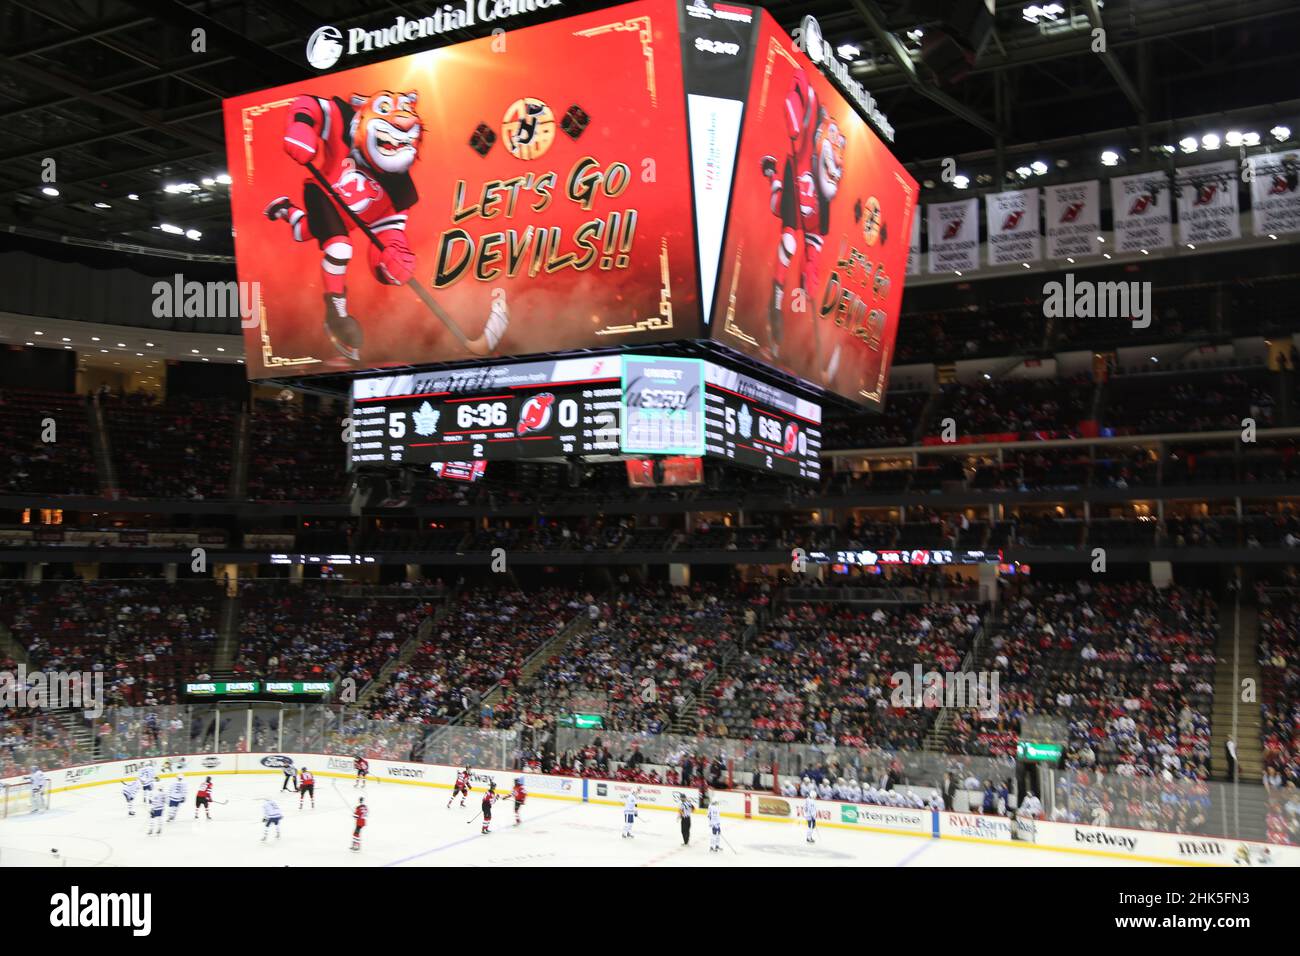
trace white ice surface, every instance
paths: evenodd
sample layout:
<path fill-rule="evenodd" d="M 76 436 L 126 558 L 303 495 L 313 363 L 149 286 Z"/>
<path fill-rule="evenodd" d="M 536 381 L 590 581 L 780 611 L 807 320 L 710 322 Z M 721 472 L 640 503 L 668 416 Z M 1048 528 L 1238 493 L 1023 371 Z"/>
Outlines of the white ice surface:
<path fill-rule="evenodd" d="M 1011 844 L 1005 846 L 819 827 L 815 845 L 806 844 L 801 822 L 779 823 L 723 817 L 724 852 L 708 852 L 708 828 L 703 813 L 694 816 L 690 846 L 682 846 L 677 816 L 665 810 L 642 808 L 631 840 L 622 839 L 621 807 L 529 797 L 517 828 L 508 798 L 497 805 L 491 834 L 482 835 L 477 820 L 481 789 L 477 788 L 463 809 L 457 800 L 448 810 L 449 790 L 372 781 L 364 792 L 353 788 L 352 781 L 318 777 L 317 805 L 299 810 L 297 794 L 280 792 L 281 776 L 217 776 L 214 796 L 229 803 L 212 807 L 214 820 L 194 819 L 193 792 L 202 775 L 190 775 L 188 800 L 161 836 L 146 836 L 147 811 L 137 797 L 136 816 L 129 818 L 119 786 L 109 785 L 56 794 L 52 810 L 0 820 L 0 866 L 510 866 L 945 866 L 1114 866 L 1140 863 Z M 262 842 L 261 803 L 267 796 L 277 799 L 285 813 L 281 838 Z M 372 809 L 360 852 L 351 851 L 351 810 L 362 792 Z M 723 813 L 741 811 L 740 797 L 721 795 Z"/>

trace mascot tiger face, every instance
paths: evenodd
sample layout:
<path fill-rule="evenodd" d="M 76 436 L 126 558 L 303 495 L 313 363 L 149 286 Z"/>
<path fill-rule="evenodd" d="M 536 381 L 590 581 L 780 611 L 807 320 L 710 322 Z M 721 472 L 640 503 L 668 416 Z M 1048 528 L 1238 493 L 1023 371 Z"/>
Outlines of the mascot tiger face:
<path fill-rule="evenodd" d="M 844 171 L 846 138 L 833 118 L 823 111 L 821 116 L 814 142 L 815 162 L 815 172 L 819 189 L 823 197 L 828 201 L 834 198 Z"/>
<path fill-rule="evenodd" d="M 419 94 L 414 91 L 399 93 L 381 90 L 368 97 L 355 94 L 351 97 L 351 104 L 355 110 L 349 133 L 352 146 L 373 168 L 389 173 L 406 173 L 417 157 L 423 126 L 414 108 Z"/>

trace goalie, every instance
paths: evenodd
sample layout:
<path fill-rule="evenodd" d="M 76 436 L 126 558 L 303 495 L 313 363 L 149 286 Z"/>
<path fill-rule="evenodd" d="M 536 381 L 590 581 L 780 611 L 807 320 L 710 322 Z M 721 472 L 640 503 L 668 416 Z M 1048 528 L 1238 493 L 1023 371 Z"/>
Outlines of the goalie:
<path fill-rule="evenodd" d="M 37 766 L 32 765 L 30 776 L 30 789 L 31 809 L 33 813 L 48 809 L 48 795 L 49 781 L 47 777 Z"/>

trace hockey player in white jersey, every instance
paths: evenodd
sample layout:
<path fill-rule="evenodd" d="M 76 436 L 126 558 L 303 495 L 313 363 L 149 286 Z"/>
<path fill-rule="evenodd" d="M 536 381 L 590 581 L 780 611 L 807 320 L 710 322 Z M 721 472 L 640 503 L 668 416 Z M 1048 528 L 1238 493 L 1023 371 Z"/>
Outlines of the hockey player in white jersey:
<path fill-rule="evenodd" d="M 31 810 L 35 813 L 48 808 L 48 793 L 49 781 L 47 777 L 37 766 L 32 765 L 30 775 L 30 788 Z"/>
<path fill-rule="evenodd" d="M 167 802 L 169 810 L 166 822 L 172 822 L 176 817 L 179 808 L 186 798 L 187 789 L 183 774 L 177 773 L 169 790 Z"/>
<path fill-rule="evenodd" d="M 146 764 L 140 768 L 137 774 L 137 778 L 144 793 L 145 798 L 149 799 L 154 789 L 156 777 L 156 772 L 152 764 Z"/>
<path fill-rule="evenodd" d="M 802 778 L 799 794 L 804 797 L 817 795 L 816 785 L 807 775 Z"/>
<path fill-rule="evenodd" d="M 807 822 L 806 837 L 806 843 L 815 843 L 814 834 L 816 826 L 816 815 L 817 813 L 816 804 L 812 796 L 807 796 L 804 801 L 803 812 Z"/>
<path fill-rule="evenodd" d="M 146 835 L 155 834 L 161 835 L 163 824 L 163 813 L 167 799 L 161 788 L 157 788 L 147 796 L 150 817 Z"/>
<path fill-rule="evenodd" d="M 633 791 L 628 793 L 625 798 L 623 810 L 624 823 L 622 838 L 633 838 L 632 830 L 633 824 L 637 816 L 637 792 Z"/>
<path fill-rule="evenodd" d="M 262 839 L 264 843 L 273 824 L 275 828 L 276 838 L 279 839 L 281 834 L 280 825 L 283 816 L 282 811 L 275 799 L 266 799 L 263 804 L 263 817 L 264 829 Z"/>
<path fill-rule="evenodd" d="M 138 779 L 134 778 L 126 778 L 122 780 L 122 794 L 126 802 L 128 809 L 128 816 L 135 816 L 135 800 L 140 791 L 140 784 Z"/>
<path fill-rule="evenodd" d="M 833 788 L 828 779 L 823 779 L 820 784 L 818 790 L 818 796 L 824 800 L 829 800 L 834 798 Z"/>
<path fill-rule="evenodd" d="M 721 852 L 721 814 L 719 802 L 715 798 L 710 800 L 707 817 L 710 833 L 710 852 Z"/>

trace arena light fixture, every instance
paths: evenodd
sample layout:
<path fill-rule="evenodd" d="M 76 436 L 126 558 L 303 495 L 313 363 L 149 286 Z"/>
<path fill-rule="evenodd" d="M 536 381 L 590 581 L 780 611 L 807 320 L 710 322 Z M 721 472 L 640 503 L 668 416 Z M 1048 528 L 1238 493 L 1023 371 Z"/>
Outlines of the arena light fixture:
<path fill-rule="evenodd" d="M 1240 147 L 1243 143 L 1243 134 L 1239 131 L 1233 130 L 1227 132 L 1224 137 L 1224 143 L 1229 147 Z"/>
<path fill-rule="evenodd" d="M 843 59 L 849 62 L 856 60 L 861 54 L 860 48 L 850 43 L 845 43 L 836 48 L 837 54 Z"/>
<path fill-rule="evenodd" d="M 185 231 L 185 236 L 191 240 L 198 241 L 202 235 L 201 231 L 192 228 Z"/>
<path fill-rule="evenodd" d="M 1221 140 L 1218 134 L 1214 133 L 1207 133 L 1202 136 L 1201 141 L 1202 146 L 1207 150 L 1214 150 L 1220 148 Z"/>
<path fill-rule="evenodd" d="M 37 336 L 41 336 L 45 334 L 44 333 L 43 331 L 38 330 L 33 332 L 33 334 Z"/>
<path fill-rule="evenodd" d="M 42 188 L 41 192 L 48 197 L 57 197 L 60 195 L 60 191 L 56 187 L 47 185 Z"/>
<path fill-rule="evenodd" d="M 1291 134 L 1290 128 L 1283 125 L 1277 125 L 1270 130 L 1270 134 L 1279 142 L 1283 142 L 1289 139 Z"/>
<path fill-rule="evenodd" d="M 1242 138 L 1243 145 L 1248 146 L 1258 146 L 1261 142 L 1261 135 L 1257 132 L 1250 131 L 1243 133 Z"/>
<path fill-rule="evenodd" d="M 94 207 L 100 209 L 107 209 L 112 208 L 110 204 L 102 201 L 98 201 L 94 203 Z"/>
<path fill-rule="evenodd" d="M 1199 147 L 1198 141 L 1193 136 L 1186 136 L 1178 142 L 1183 152 L 1188 153 L 1194 153 Z"/>
<path fill-rule="evenodd" d="M 1029 166 L 1021 166 L 1016 169 L 1016 173 L 1022 178 L 1027 178 L 1033 173 Z"/>
<path fill-rule="evenodd" d="M 157 228 L 164 232 L 169 234 L 182 235 L 184 234 L 184 229 L 169 223 L 162 223 Z"/>
<path fill-rule="evenodd" d="M 1103 166 L 1116 166 L 1119 161 L 1119 154 L 1113 150 L 1104 150 L 1101 155 L 1101 162 Z"/>
<path fill-rule="evenodd" d="M 963 175 L 957 175 L 953 181 L 953 186 L 958 189 L 964 189 L 968 188 L 970 182 L 968 177 Z"/>
<path fill-rule="evenodd" d="M 1030 167 L 1033 173 L 1037 175 L 1045 175 L 1048 171 L 1048 165 L 1042 161 L 1034 161 Z"/>
<path fill-rule="evenodd" d="M 1075 263 L 1075 259 L 1072 257 L 1067 257 L 1066 260 L 1068 263 L 1073 264 Z"/>
<path fill-rule="evenodd" d="M 127 199 L 133 201 L 139 201 L 139 195 L 135 193 L 129 193 Z"/>
<path fill-rule="evenodd" d="M 217 183 L 224 185 L 231 185 L 232 180 L 228 173 L 222 172 L 215 177 Z"/>

